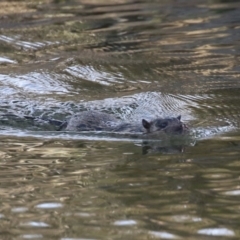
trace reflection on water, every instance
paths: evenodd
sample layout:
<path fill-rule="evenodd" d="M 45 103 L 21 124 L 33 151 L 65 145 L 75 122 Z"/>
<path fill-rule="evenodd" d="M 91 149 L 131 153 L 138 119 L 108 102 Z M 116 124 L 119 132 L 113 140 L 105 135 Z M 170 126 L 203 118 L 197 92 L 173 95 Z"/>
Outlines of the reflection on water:
<path fill-rule="evenodd" d="M 1 201 L 0 208 L 1 234 L 4 239 L 157 239 L 212 239 L 218 237 L 239 239 L 239 175 L 239 88 L 240 84 L 239 51 L 239 31 L 240 11 L 238 1 L 215 0 L 179 1 L 84 0 L 68 1 L 0 1 L 0 125 L 1 133 L 0 155 Z M 160 116 L 182 116 L 183 121 L 190 125 L 192 135 L 188 138 L 148 141 L 131 136 L 101 133 L 81 133 L 59 132 L 47 122 L 24 119 L 24 115 L 63 121 L 78 111 L 97 110 L 113 114 L 124 121 L 135 122 Z M 13 114 L 17 117 L 6 117 Z"/>
<path fill-rule="evenodd" d="M 1 138 L 1 183 L 0 194 L 2 202 L 1 213 L 2 220 L 11 231 L 5 236 L 33 234 L 40 235 L 45 238 L 59 237 L 63 235 L 72 238 L 105 238 L 106 234 L 109 238 L 125 238 L 145 239 L 149 237 L 179 237 L 187 235 L 197 238 L 198 234 L 218 236 L 238 236 L 237 230 L 233 227 L 238 221 L 238 214 L 236 210 L 239 206 L 238 195 L 238 171 L 239 141 L 232 138 L 228 140 L 214 140 L 201 141 L 194 147 L 185 149 L 185 153 L 142 155 L 139 146 L 133 143 L 119 142 L 80 141 L 39 140 L 32 138 Z"/>

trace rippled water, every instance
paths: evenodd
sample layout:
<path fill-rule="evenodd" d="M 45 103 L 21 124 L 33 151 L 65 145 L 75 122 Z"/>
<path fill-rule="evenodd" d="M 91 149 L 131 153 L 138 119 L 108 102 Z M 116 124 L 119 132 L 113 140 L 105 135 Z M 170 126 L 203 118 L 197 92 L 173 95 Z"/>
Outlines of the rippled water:
<path fill-rule="evenodd" d="M 203 239 L 239 239 L 239 176 L 240 136 L 239 123 L 240 107 L 239 103 L 240 73 L 239 62 L 240 50 L 239 39 L 240 5 L 238 1 L 211 0 L 155 1 L 107 0 L 44 1 L 0 1 L 0 8 L 0 156 L 1 170 L 0 203 L 1 239 Z M 191 134 L 187 138 L 146 141 L 121 134 L 60 132 L 47 122 L 24 119 L 24 115 L 63 121 L 77 112 L 93 109 L 110 113 L 125 121 L 136 122 L 143 118 L 150 119 L 157 116 L 182 116 L 182 120 L 190 126 Z"/>

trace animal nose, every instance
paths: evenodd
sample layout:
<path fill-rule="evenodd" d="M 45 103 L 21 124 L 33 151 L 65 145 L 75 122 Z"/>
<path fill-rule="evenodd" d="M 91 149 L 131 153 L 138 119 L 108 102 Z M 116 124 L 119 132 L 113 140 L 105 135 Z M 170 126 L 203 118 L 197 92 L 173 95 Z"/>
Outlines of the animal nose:
<path fill-rule="evenodd" d="M 175 128 L 176 133 L 180 133 L 181 134 L 184 130 L 184 124 L 182 124 L 180 125 Z"/>

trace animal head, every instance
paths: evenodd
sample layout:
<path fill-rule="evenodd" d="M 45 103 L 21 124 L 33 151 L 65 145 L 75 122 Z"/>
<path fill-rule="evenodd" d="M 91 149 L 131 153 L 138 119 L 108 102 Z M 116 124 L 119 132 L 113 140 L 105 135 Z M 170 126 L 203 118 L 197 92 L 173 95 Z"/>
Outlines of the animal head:
<path fill-rule="evenodd" d="M 173 134 L 179 134 L 183 133 L 183 131 L 187 129 L 187 126 L 181 122 L 181 115 L 177 116 L 179 117 L 173 118 L 158 118 L 152 121 L 148 122 L 147 120 L 143 119 L 142 120 L 142 124 L 144 128 L 145 128 L 147 133 L 152 133 L 156 132 L 163 131 L 166 133 Z"/>

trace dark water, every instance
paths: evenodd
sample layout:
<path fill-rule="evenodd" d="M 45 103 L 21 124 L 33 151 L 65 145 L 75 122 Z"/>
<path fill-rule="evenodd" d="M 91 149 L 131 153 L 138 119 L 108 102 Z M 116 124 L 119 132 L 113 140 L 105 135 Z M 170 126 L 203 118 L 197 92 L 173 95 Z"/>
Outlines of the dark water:
<path fill-rule="evenodd" d="M 239 127 L 240 104 L 240 67 L 240 2 L 219 0 L 145 1 L 104 0 L 94 1 L 46 1 L 0 1 L 0 8 L 0 161 L 0 200 L 0 239 L 61 239 L 66 240 L 89 239 L 239 239 L 240 188 L 239 181 L 240 131 Z M 183 121 L 191 127 L 191 136 L 187 138 L 146 141 L 127 136 L 102 133 L 82 133 L 58 132 L 55 127 L 44 121 L 33 121 L 22 118 L 26 115 L 43 118 L 51 118 L 63 121 L 76 112 L 93 109 L 110 113 L 124 120 L 133 122 L 158 116 L 182 116 Z M 10 113 L 20 117 L 9 117 Z"/>

